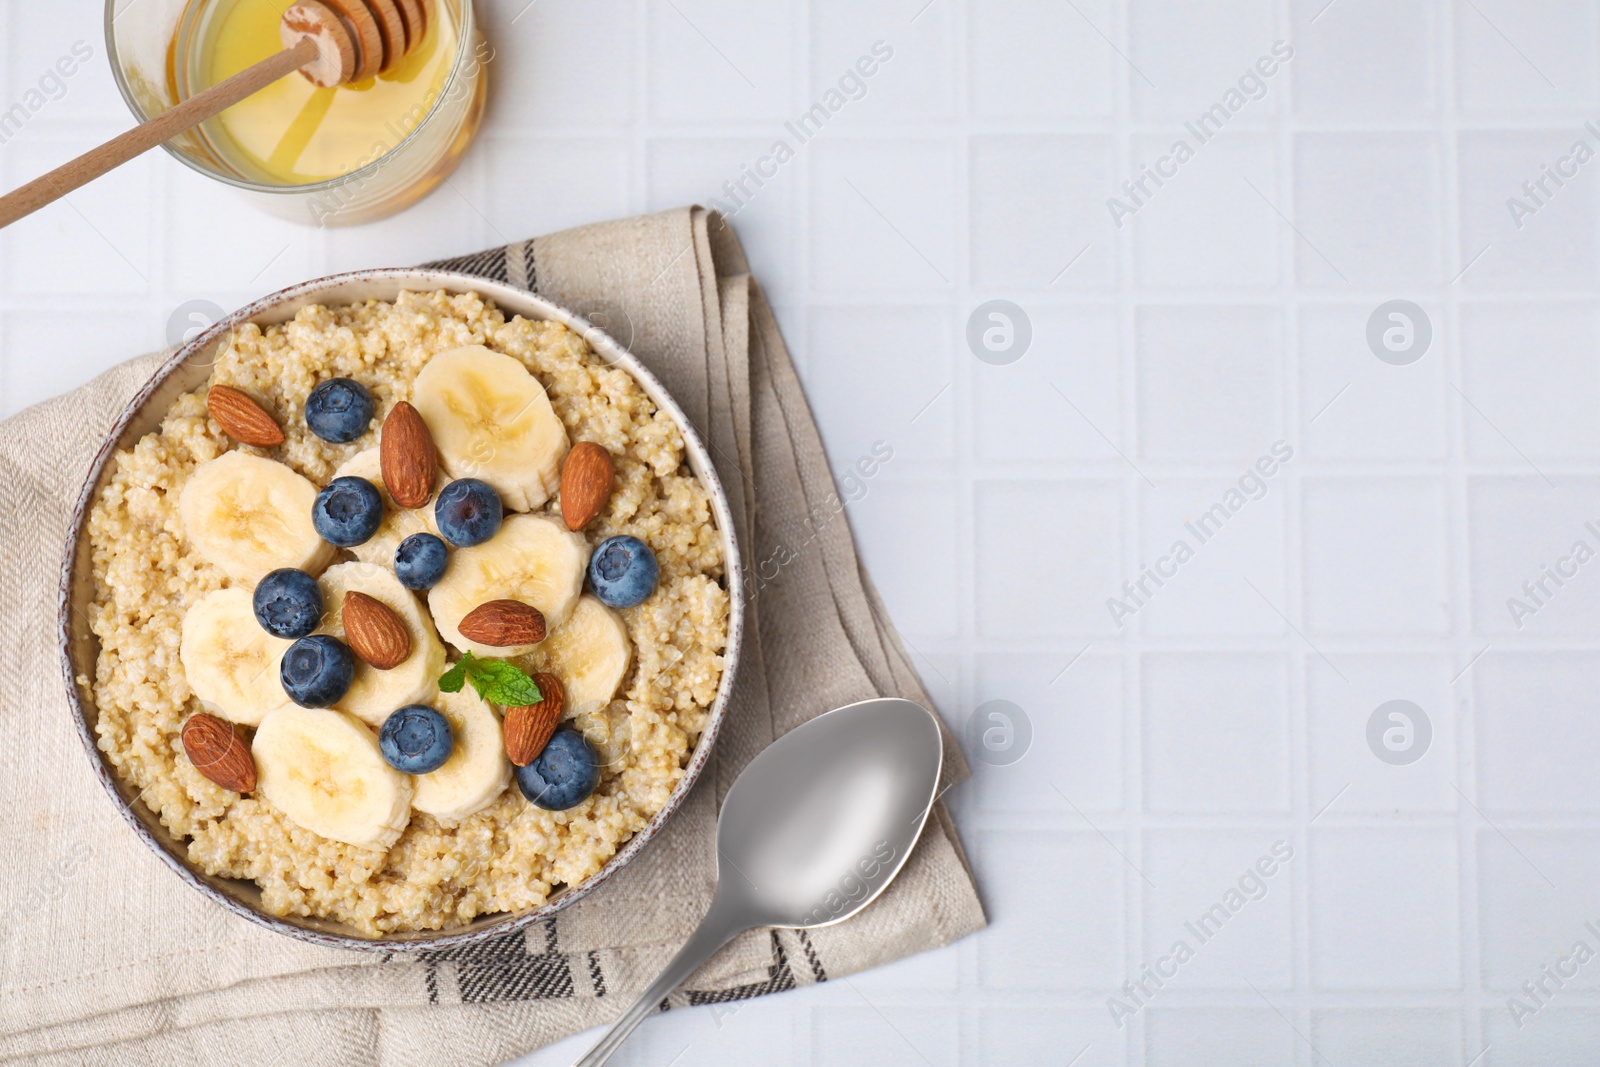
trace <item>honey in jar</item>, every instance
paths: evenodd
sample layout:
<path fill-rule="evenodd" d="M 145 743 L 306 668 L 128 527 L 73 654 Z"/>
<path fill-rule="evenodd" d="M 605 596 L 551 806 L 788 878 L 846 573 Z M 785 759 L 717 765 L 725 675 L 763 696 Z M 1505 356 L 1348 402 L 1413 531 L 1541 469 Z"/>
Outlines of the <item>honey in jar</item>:
<path fill-rule="evenodd" d="M 271 184 L 296 185 L 318 182 L 354 171 L 396 145 L 423 120 L 443 90 L 457 53 L 457 27 L 436 2 L 423 41 L 392 70 L 349 84 L 322 89 L 299 75 L 286 76 L 221 113 L 211 124 L 213 146 L 245 175 Z M 283 12 L 276 0 L 232 0 L 214 5 L 203 40 L 202 81 L 212 85 L 281 50 L 278 26 Z"/>

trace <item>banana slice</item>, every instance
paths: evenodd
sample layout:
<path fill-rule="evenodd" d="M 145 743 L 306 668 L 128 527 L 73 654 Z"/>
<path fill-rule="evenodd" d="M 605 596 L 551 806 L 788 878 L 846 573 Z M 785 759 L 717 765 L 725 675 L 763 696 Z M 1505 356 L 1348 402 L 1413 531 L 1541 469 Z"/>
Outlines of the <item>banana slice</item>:
<path fill-rule="evenodd" d="M 202 555 L 237 581 L 252 585 L 271 570 L 288 567 L 318 573 L 334 558 L 335 548 L 318 535 L 312 523 L 312 507 L 319 490 L 314 484 L 282 463 L 235 450 L 198 466 L 181 490 L 178 509 L 185 535 Z"/>
<path fill-rule="evenodd" d="M 240 586 L 213 591 L 189 608 L 183 618 L 180 653 L 184 674 L 193 692 L 207 710 L 233 722 L 251 726 L 257 725 L 268 712 L 282 705 L 286 698 L 279 676 L 280 659 L 292 642 L 267 633 L 255 618 L 251 593 Z"/>
<path fill-rule="evenodd" d="M 383 671 L 357 659 L 354 678 L 346 695 L 335 706 L 377 728 L 398 708 L 411 703 L 431 703 L 437 692 L 437 681 L 445 669 L 446 652 L 419 600 L 387 569 L 375 564 L 353 561 L 332 566 L 319 579 L 324 598 L 324 617 L 318 632 L 343 638 L 342 609 L 345 595 L 352 590 L 370 595 L 395 611 L 411 636 L 411 655 L 396 667 Z"/>
<path fill-rule="evenodd" d="M 360 847 L 387 850 L 409 823 L 413 786 L 411 777 L 392 768 L 383 760 L 375 733 L 357 719 L 340 711 L 286 705 L 273 710 L 262 721 L 251 744 L 258 775 L 258 791 L 295 823 L 318 835 Z"/>
<path fill-rule="evenodd" d="M 432 705 L 449 720 L 454 736 L 454 748 L 449 759 L 435 771 L 414 777 L 413 808 L 441 819 L 459 821 L 487 807 L 510 785 L 513 769 L 503 747 L 501 720 L 494 710 L 469 685 L 455 693 L 440 693 Z"/>
<path fill-rule="evenodd" d="M 632 662 L 633 648 L 623 620 L 618 614 L 591 595 L 583 595 L 565 623 L 554 629 L 532 654 L 543 669 L 555 674 L 561 681 L 565 690 L 566 714 L 596 713 L 614 698 Z"/>
<path fill-rule="evenodd" d="M 561 463 L 568 449 L 568 436 L 541 383 L 515 358 L 474 344 L 435 355 L 415 378 L 413 402 L 433 436 L 444 468 L 454 478 L 476 478 L 491 484 L 511 511 L 527 512 L 542 505 L 558 488 Z"/>
<path fill-rule="evenodd" d="M 432 502 L 419 509 L 404 509 L 395 504 L 382 479 L 379 448 L 375 447 L 357 454 L 335 471 L 334 478 L 350 476 L 363 478 L 377 488 L 384 502 L 385 516 L 377 532 L 370 540 L 349 549 L 359 560 L 393 569 L 396 549 L 406 537 L 423 532 L 439 535 Z M 441 472 L 435 482 L 434 495 L 450 480 Z"/>
<path fill-rule="evenodd" d="M 485 646 L 465 639 L 459 631 L 459 623 L 470 611 L 489 600 L 512 599 L 531 605 L 543 614 L 549 631 L 568 620 L 582 588 L 589 550 L 582 535 L 567 530 L 563 522 L 543 514 L 509 516 L 492 540 L 476 546 L 455 550 L 443 579 L 428 592 L 428 603 L 441 636 L 458 649 L 482 656 L 507 657 L 531 652 L 537 645 Z"/>

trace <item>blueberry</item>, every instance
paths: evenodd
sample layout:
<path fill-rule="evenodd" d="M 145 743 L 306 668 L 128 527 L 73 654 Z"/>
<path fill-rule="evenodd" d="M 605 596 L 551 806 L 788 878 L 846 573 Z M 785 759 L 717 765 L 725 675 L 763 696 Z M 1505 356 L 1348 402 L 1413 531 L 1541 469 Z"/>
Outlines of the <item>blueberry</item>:
<path fill-rule="evenodd" d="M 594 551 L 588 564 L 588 577 L 597 597 L 606 605 L 616 608 L 634 607 L 648 598 L 655 589 L 659 578 L 659 567 L 653 552 L 645 543 L 634 536 L 613 536 L 602 542 Z"/>
<path fill-rule="evenodd" d="M 397 548 L 394 560 L 394 571 L 401 583 L 413 591 L 423 591 L 431 588 L 442 579 L 449 562 L 447 545 L 438 537 L 428 533 L 416 533 L 405 538 Z"/>
<path fill-rule="evenodd" d="M 306 707 L 330 707 L 344 697 L 353 681 L 355 662 L 352 653 L 343 642 L 329 635 L 313 635 L 298 640 L 286 650 L 280 665 L 280 677 L 285 692 L 296 703 Z"/>
<path fill-rule="evenodd" d="M 269 572 L 257 585 L 253 595 L 253 608 L 256 619 L 266 631 L 278 637 L 292 639 L 308 636 L 319 625 L 323 609 L 323 597 L 317 582 L 311 575 L 296 569 L 285 568 Z"/>
<path fill-rule="evenodd" d="M 339 547 L 353 547 L 364 543 L 376 533 L 384 518 L 384 506 L 381 495 L 371 482 L 359 477 L 348 476 L 335 479 L 319 492 L 313 506 L 312 516 L 315 529 L 323 539 Z"/>
<path fill-rule="evenodd" d="M 579 730 L 571 727 L 562 727 L 555 732 L 540 755 L 528 766 L 516 768 L 515 775 L 519 789 L 530 802 L 543 809 L 555 811 L 568 809 L 578 804 L 592 794 L 599 781 L 599 758 L 593 747 Z"/>
<path fill-rule="evenodd" d="M 503 519 L 503 508 L 499 497 L 493 488 L 483 481 L 467 478 L 451 482 L 439 494 L 435 503 L 435 518 L 443 538 L 458 547 L 470 547 L 489 541 L 499 529 Z"/>
<path fill-rule="evenodd" d="M 380 749 L 385 760 L 395 769 L 410 774 L 426 774 L 439 768 L 449 759 L 455 745 L 449 722 L 440 712 L 427 705 L 413 704 L 399 708 L 384 721 L 379 734 Z"/>
<path fill-rule="evenodd" d="M 352 379 L 335 378 L 319 383 L 308 396 L 305 406 L 306 423 L 313 433 L 324 440 L 340 444 L 352 442 L 366 433 L 374 414 L 374 401 L 368 389 Z"/>

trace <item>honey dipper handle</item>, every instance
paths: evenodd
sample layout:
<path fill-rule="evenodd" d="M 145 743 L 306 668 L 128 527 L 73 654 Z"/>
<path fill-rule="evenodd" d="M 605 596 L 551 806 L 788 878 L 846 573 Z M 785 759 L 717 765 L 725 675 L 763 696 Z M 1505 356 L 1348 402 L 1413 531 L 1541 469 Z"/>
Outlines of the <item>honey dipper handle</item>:
<path fill-rule="evenodd" d="M 319 57 L 316 41 L 304 36 L 294 46 L 281 51 L 179 103 L 162 114 L 77 157 L 0 198 L 0 229 L 11 224 L 131 159 L 202 122 Z"/>

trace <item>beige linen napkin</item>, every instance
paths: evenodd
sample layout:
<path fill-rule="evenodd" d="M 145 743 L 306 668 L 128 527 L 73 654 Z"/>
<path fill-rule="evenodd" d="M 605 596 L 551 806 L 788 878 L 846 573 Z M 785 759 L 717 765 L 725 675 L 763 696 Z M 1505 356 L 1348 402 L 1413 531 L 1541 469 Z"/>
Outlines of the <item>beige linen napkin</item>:
<path fill-rule="evenodd" d="M 0 785 L 0 1058 L 38 1063 L 479 1065 L 498 1062 L 615 1016 L 680 947 L 708 905 L 715 874 L 713 839 L 716 808 L 738 771 L 774 737 L 830 707 L 879 694 L 929 701 L 858 558 L 815 425 L 773 318 L 727 223 L 697 208 L 576 229 L 441 264 L 524 286 L 598 321 L 660 376 L 707 441 L 729 493 L 753 591 L 738 684 L 713 762 L 687 802 L 652 845 L 599 891 L 532 930 L 468 949 L 382 956 L 308 946 L 229 915 L 183 885 L 127 828 L 90 772 L 63 694 L 54 629 L 56 578 L 73 502 L 99 441 L 161 356 L 144 356 L 0 425 Z M 834 978 L 953 941 L 983 926 L 984 918 L 958 839 L 941 803 L 903 873 L 883 897 L 847 923 L 807 933 L 758 931 L 740 937 L 696 974 L 672 1004 L 735 1000 Z M 947 736 L 947 786 L 966 775 L 959 751 Z"/>

